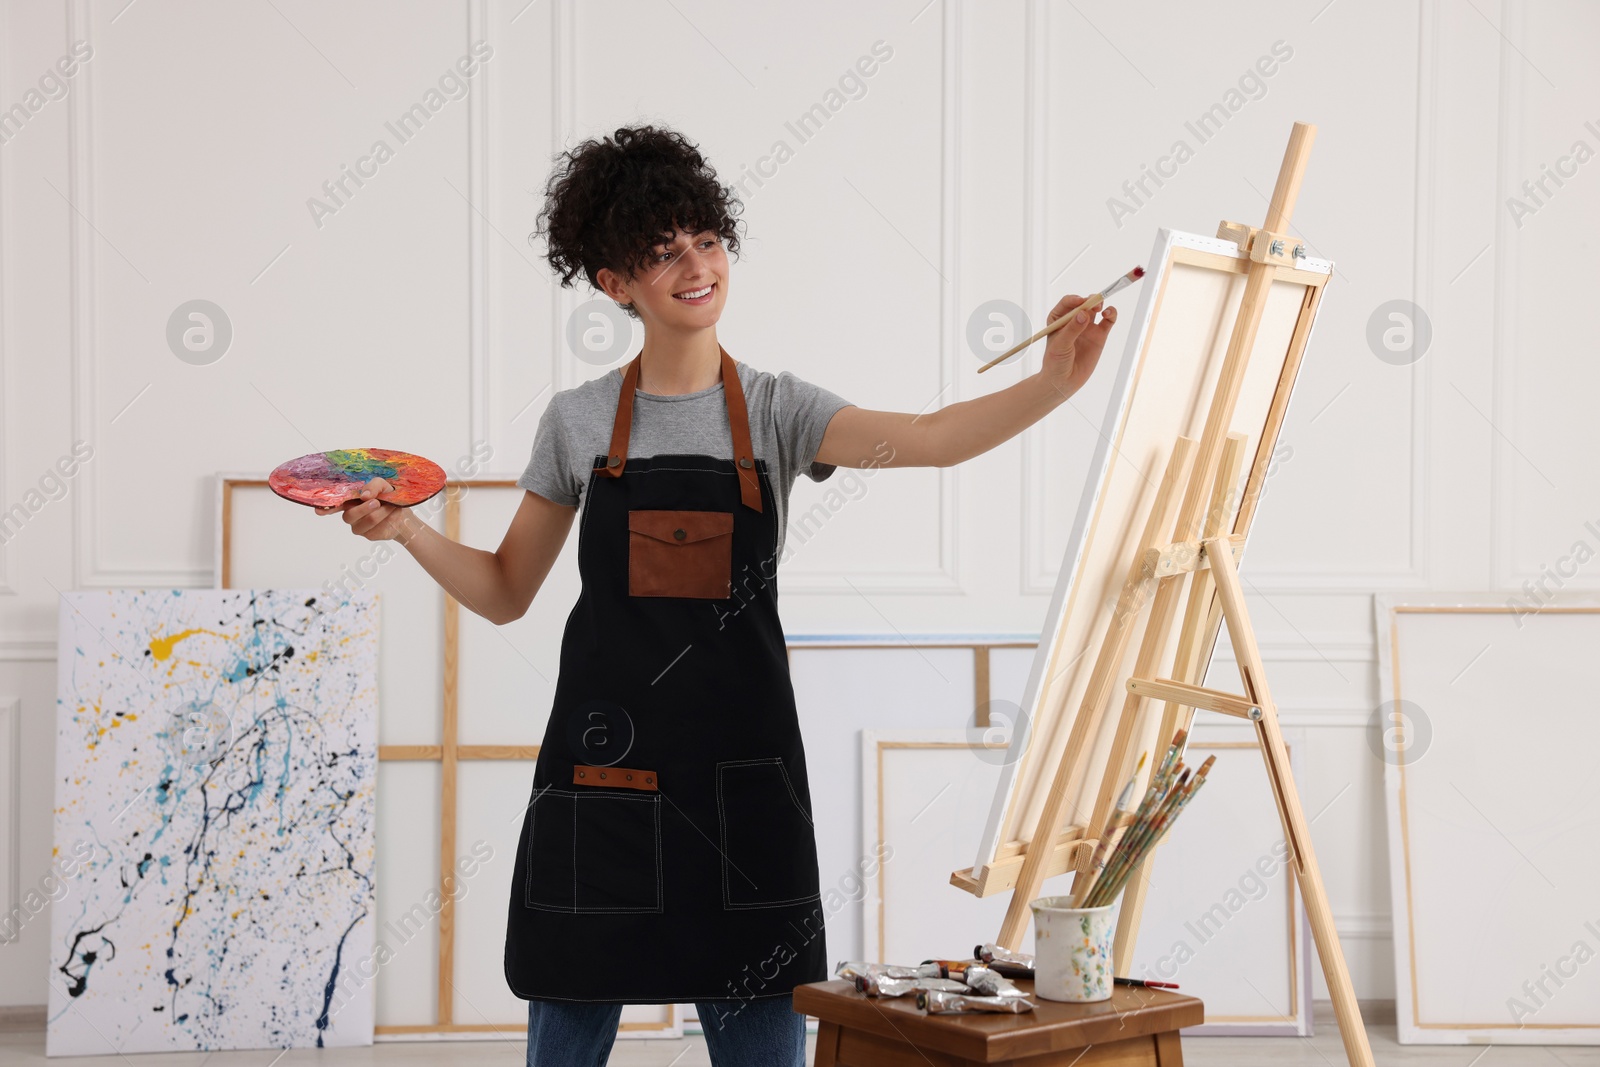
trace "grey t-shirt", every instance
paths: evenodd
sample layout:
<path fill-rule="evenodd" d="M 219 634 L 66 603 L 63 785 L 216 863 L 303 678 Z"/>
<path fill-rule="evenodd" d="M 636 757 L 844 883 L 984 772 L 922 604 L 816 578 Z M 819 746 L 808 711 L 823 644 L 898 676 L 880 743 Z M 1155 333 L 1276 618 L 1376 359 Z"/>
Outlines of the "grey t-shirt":
<path fill-rule="evenodd" d="M 781 561 L 790 489 L 801 471 L 819 483 L 833 473 L 835 466 L 814 461 L 831 416 L 851 403 L 832 392 L 785 371 L 775 375 L 734 360 L 746 402 L 754 458 L 765 460 L 777 504 L 778 557 Z M 555 394 L 540 419 L 529 463 L 516 484 L 562 505 L 579 506 L 597 456 L 608 453 L 626 363 L 601 376 Z M 659 395 L 637 390 L 627 453 L 634 458 L 662 454 L 701 454 L 732 460 L 734 451 L 721 380 L 708 389 L 677 395 Z"/>

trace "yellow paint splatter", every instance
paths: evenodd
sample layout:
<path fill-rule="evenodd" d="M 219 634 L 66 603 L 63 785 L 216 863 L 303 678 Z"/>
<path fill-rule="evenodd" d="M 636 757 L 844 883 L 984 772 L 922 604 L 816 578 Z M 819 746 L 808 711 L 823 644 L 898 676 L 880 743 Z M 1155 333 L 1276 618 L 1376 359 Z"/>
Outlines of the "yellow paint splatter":
<path fill-rule="evenodd" d="M 170 658 L 177 643 L 196 634 L 207 633 L 220 637 L 225 636 L 217 633 L 199 628 L 192 628 L 166 637 L 158 637 L 151 640 L 150 647 L 153 657 L 158 661 L 163 661 Z"/>

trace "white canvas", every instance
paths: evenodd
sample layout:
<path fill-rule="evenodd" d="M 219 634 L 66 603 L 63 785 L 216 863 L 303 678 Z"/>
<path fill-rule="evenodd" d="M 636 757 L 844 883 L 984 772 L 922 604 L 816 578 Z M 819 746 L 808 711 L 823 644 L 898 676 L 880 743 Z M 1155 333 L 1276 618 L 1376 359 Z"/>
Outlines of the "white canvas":
<path fill-rule="evenodd" d="M 1305 1036 L 1311 1033 L 1312 942 L 1264 762 L 1253 730 L 1208 712 L 1198 712 L 1184 755 L 1192 767 L 1213 756 L 1217 761 L 1202 792 L 1157 849 L 1148 865 L 1150 885 L 1128 974 L 1135 977 L 1180 983 L 1182 992 L 1201 998 L 1206 1006 L 1206 1023 L 1184 1034 L 1248 1036 Z M 1303 747 L 1290 745 L 1291 771 L 1300 777 Z"/>
<path fill-rule="evenodd" d="M 976 899 L 947 884 L 952 860 L 970 847 L 971 834 L 981 829 L 986 799 L 993 793 L 1005 753 L 979 731 L 936 729 L 861 730 L 862 803 L 861 822 L 864 892 L 861 907 L 863 936 L 862 959 L 894 963 L 917 963 L 928 958 L 966 958 L 976 945 L 994 940 L 1005 912 L 1005 898 Z M 1028 942 L 1018 947 L 1032 952 L 1031 929 Z"/>
<path fill-rule="evenodd" d="M 52 910 L 47 1051 L 52 1055 L 356 1045 L 372 1041 L 374 949 L 373 823 L 377 716 L 377 599 L 368 592 L 331 604 L 321 591 L 156 589 L 71 593 L 62 598 L 59 634 L 55 831 L 56 855 L 74 865 Z"/>
<path fill-rule="evenodd" d="M 1373 726 L 1373 752 L 1384 760 L 1394 932 L 1397 1028 L 1402 1044 L 1600 1044 L 1600 810 L 1594 802 L 1593 754 L 1600 749 L 1600 719 L 1594 712 L 1591 660 L 1600 641 L 1600 596 L 1551 595 L 1536 588 L 1533 593 L 1425 594 L 1376 598 L 1381 700 Z"/>
<path fill-rule="evenodd" d="M 1164 229 L 1157 233 L 1101 428 L 1099 445 L 1068 542 L 1011 742 L 1018 755 L 1006 764 L 991 806 L 974 867 L 978 869 L 1031 840 L 1084 695 L 1121 589 L 1174 444 L 1180 435 L 1200 441 L 1245 286 L 1244 260 L 1234 242 Z M 1270 470 L 1275 438 L 1267 440 L 1271 409 L 1312 282 L 1323 283 L 1333 270 L 1329 261 L 1303 258 L 1297 275 L 1276 277 L 1266 292 L 1260 324 L 1228 429 L 1245 436 L 1245 467 Z M 1087 747 L 1086 772 L 1068 786 L 1070 824 L 1079 824 L 1094 804 L 1122 701 L 1122 682 L 1128 677 L 1143 635 L 1136 631 L 1117 670 L 1108 709 Z M 1161 709 L 1146 700 L 1135 734 L 1135 750 L 1152 747 Z M 1172 639 L 1156 673 L 1163 677 L 1178 641 Z M 1174 635 L 1182 625 L 1181 610 L 1172 625 Z"/>
<path fill-rule="evenodd" d="M 1208 786 L 1155 856 L 1131 976 L 1181 983 L 1182 992 L 1205 1000 L 1207 1023 L 1184 1030 L 1185 1035 L 1307 1035 L 1311 1033 L 1311 939 L 1264 768 L 1252 733 L 1202 712 L 1187 752 L 1195 765 L 1212 754 L 1218 758 Z M 862 959 L 905 964 L 936 956 L 961 957 L 997 936 L 1009 898 L 1003 894 L 975 900 L 940 879 L 981 826 L 985 800 L 994 790 L 1006 749 L 986 749 L 982 731 L 902 729 L 861 731 L 863 856 L 881 860 L 863 868 Z M 1065 873 L 1046 880 L 1040 896 L 1069 893 L 1073 876 Z M 1034 952 L 1034 926 L 1030 920 L 1018 949 Z"/>

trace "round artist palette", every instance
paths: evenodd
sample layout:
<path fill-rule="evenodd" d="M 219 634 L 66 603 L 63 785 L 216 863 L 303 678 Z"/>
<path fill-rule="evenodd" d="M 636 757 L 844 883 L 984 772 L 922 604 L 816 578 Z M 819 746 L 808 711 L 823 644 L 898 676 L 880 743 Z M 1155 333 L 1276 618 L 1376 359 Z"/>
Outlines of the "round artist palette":
<path fill-rule="evenodd" d="M 428 499 L 445 487 L 446 475 L 442 468 L 430 460 L 407 452 L 375 448 L 355 448 L 308 454 L 280 464 L 268 477 L 269 486 L 278 495 L 294 502 L 317 507 L 331 507 L 359 497 L 367 482 L 374 477 L 382 477 L 393 489 L 384 502 L 402 506 L 412 506 Z"/>

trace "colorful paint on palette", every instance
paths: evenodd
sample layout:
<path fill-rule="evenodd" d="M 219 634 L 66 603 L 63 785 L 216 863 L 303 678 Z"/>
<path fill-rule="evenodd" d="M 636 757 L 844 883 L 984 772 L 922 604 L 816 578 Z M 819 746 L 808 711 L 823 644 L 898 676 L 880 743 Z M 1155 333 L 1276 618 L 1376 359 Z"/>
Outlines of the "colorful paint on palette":
<path fill-rule="evenodd" d="M 358 497 L 367 482 L 381 476 L 393 489 L 383 500 L 401 506 L 411 506 L 429 499 L 444 487 L 447 475 L 439 465 L 423 457 L 402 451 L 374 448 L 354 448 L 308 454 L 282 463 L 269 474 L 269 485 L 275 493 L 294 502 L 321 507 L 335 506 Z"/>

